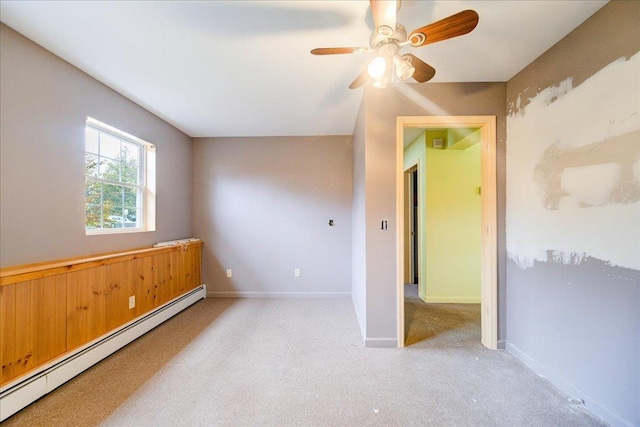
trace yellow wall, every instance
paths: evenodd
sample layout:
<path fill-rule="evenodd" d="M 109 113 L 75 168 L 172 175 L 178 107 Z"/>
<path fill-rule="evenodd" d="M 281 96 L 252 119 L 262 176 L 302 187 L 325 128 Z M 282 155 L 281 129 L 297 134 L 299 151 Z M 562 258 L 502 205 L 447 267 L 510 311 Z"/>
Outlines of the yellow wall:
<path fill-rule="evenodd" d="M 419 294 L 427 302 L 452 303 L 480 303 L 481 238 L 480 229 L 481 198 L 479 193 L 481 170 L 479 132 L 453 133 L 449 130 L 428 130 L 405 149 L 404 163 L 405 171 L 418 164 L 419 206 L 419 249 L 421 260 L 419 267 Z M 442 138 L 446 149 L 432 149 L 434 138 Z"/>
<path fill-rule="evenodd" d="M 423 170 L 426 164 L 426 148 L 425 133 L 421 133 L 404 151 L 404 170 L 405 172 L 417 165 L 418 177 L 418 210 L 421 216 L 418 221 L 418 227 L 419 231 L 418 240 L 418 250 L 419 254 L 425 254 L 426 235 L 420 231 L 424 225 L 424 214 L 426 207 L 425 203 L 424 190 L 426 187 L 426 175 Z M 408 260 L 410 256 L 410 235 L 406 232 L 410 226 L 410 213 L 405 209 L 405 283 L 411 282 L 408 277 L 409 271 L 409 265 Z M 424 279 L 425 263 L 425 259 L 422 255 L 418 266 L 419 286 L 419 295 L 424 301 L 425 297 L 425 284 Z M 408 199 L 408 194 L 405 194 L 405 204 Z"/>

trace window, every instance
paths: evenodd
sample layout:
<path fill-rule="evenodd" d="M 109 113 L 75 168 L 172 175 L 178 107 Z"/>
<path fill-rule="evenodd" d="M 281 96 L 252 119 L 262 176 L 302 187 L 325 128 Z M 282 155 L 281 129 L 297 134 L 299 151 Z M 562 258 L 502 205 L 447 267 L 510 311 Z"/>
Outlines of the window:
<path fill-rule="evenodd" d="M 153 231 L 155 227 L 155 147 L 151 144 L 91 118 L 87 118 L 85 132 L 85 228 L 87 234 L 96 234 L 144 231 Z"/>

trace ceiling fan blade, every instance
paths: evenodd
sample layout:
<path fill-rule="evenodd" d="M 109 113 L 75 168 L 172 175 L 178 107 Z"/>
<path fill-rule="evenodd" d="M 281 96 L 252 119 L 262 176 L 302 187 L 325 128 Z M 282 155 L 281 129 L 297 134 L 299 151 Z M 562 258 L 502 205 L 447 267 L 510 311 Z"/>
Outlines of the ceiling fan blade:
<path fill-rule="evenodd" d="M 370 0 L 370 5 L 372 14 L 376 29 L 377 30 L 382 26 L 386 26 L 390 28 L 392 35 L 396 28 L 396 16 L 399 4 L 399 1 L 393 0 Z"/>
<path fill-rule="evenodd" d="M 477 26 L 479 19 L 478 14 L 472 10 L 465 10 L 441 20 L 415 30 L 408 36 L 412 47 L 418 47 L 470 33 Z"/>
<path fill-rule="evenodd" d="M 355 89 L 360 87 L 367 83 L 369 79 L 368 71 L 366 70 L 360 74 L 349 86 L 350 89 Z"/>
<path fill-rule="evenodd" d="M 420 83 L 423 83 L 430 80 L 435 76 L 436 70 L 432 67 L 414 55 L 412 54 L 406 54 L 402 57 L 409 57 L 413 66 L 415 70 L 412 76 L 414 79 Z"/>
<path fill-rule="evenodd" d="M 358 53 L 364 49 L 360 47 L 332 47 L 330 48 L 318 48 L 311 50 L 311 54 L 318 55 L 346 54 Z"/>

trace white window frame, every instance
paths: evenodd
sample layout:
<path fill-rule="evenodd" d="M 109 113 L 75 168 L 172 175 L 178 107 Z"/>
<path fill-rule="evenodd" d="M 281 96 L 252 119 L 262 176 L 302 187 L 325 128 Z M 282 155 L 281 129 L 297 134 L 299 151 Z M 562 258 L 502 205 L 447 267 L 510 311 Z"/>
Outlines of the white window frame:
<path fill-rule="evenodd" d="M 89 181 L 112 184 L 138 189 L 142 198 L 141 207 L 141 212 L 139 217 L 140 225 L 136 227 L 106 228 L 86 228 L 86 211 L 87 203 L 85 199 L 85 231 L 86 235 L 96 235 L 130 233 L 155 231 L 155 195 L 156 173 L 155 167 L 156 159 L 156 154 L 155 145 L 120 130 L 90 117 L 86 118 L 85 129 L 90 128 L 140 147 L 139 166 L 140 179 L 141 184 L 131 184 L 106 179 L 85 174 L 85 192 L 86 190 L 86 182 Z M 87 153 L 86 140 L 85 138 L 85 153 Z"/>

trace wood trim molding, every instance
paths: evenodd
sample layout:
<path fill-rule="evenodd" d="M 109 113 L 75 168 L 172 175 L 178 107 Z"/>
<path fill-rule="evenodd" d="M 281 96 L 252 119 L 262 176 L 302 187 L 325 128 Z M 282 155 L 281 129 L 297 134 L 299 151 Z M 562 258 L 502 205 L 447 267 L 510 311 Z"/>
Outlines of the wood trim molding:
<path fill-rule="evenodd" d="M 496 158 L 496 140 L 497 136 L 495 116 L 398 116 L 396 124 L 396 187 L 397 251 L 397 326 L 398 348 L 404 347 L 405 332 L 404 317 L 404 165 L 404 128 L 440 128 L 477 127 L 481 128 L 482 196 L 482 211 L 481 215 L 482 229 L 481 314 L 482 344 L 490 349 L 497 349 L 498 322 L 497 283 L 497 205 Z"/>

